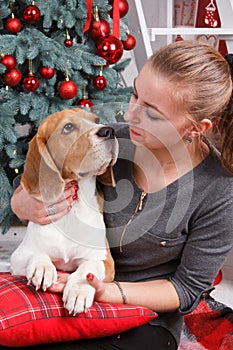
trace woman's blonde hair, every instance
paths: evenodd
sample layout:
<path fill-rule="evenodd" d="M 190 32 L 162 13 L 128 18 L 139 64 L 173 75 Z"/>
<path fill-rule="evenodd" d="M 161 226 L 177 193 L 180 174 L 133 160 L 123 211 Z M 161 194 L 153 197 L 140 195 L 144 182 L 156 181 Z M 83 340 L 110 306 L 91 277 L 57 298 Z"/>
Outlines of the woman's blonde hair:
<path fill-rule="evenodd" d="M 210 45 L 194 40 L 183 40 L 185 41 L 176 42 L 162 48 L 152 55 L 149 62 L 156 73 L 165 77 L 175 87 L 172 95 L 176 102 L 183 106 L 183 110 L 191 116 L 194 122 L 198 122 L 206 117 L 212 121 L 219 120 L 218 128 L 221 135 L 221 157 L 223 165 L 229 172 L 233 174 L 233 108 L 232 85 L 230 66 L 224 57 Z"/>

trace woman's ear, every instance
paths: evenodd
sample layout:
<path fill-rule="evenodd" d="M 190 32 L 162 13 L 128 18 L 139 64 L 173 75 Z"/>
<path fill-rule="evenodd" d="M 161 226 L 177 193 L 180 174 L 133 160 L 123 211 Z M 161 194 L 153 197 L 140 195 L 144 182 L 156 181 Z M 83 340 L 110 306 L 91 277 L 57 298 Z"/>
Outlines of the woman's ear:
<path fill-rule="evenodd" d="M 191 129 L 190 129 L 188 134 L 192 137 L 195 138 L 205 134 L 211 129 L 212 125 L 212 121 L 210 119 L 206 118 L 203 119 L 197 123 L 195 123 Z"/>

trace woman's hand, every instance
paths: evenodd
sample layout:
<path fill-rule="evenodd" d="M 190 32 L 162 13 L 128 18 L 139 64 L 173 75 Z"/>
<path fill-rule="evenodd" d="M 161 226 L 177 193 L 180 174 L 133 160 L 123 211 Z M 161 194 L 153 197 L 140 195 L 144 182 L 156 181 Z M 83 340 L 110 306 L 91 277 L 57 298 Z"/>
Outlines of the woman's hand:
<path fill-rule="evenodd" d="M 49 292 L 56 293 L 63 293 L 64 288 L 69 276 L 70 276 L 70 273 L 62 272 L 63 271 L 58 271 L 57 274 L 57 282 L 52 285 L 51 287 L 47 288 L 48 293 Z"/>
<path fill-rule="evenodd" d="M 100 280 L 98 280 L 96 276 L 95 276 L 91 273 L 89 273 L 86 277 L 87 282 L 96 290 L 95 295 L 95 301 L 104 302 L 108 301 L 108 296 L 107 287 L 110 287 L 110 283 L 106 283 Z M 58 273 L 57 282 L 47 289 L 47 291 L 54 293 L 63 293 L 66 283 L 70 274 L 65 272 L 58 271 Z M 114 290 L 114 288 L 116 287 L 112 286 Z"/>
<path fill-rule="evenodd" d="M 66 184 L 66 187 L 64 192 L 57 202 L 51 205 L 47 206 L 41 201 L 36 199 L 31 196 L 20 186 L 16 189 L 11 199 L 11 206 L 12 210 L 21 220 L 26 221 L 32 221 L 41 225 L 48 224 L 61 218 L 71 209 L 73 201 L 77 199 L 77 193 L 78 189 L 77 182 L 74 180 Z M 52 208 L 49 212 L 49 207 Z"/>
<path fill-rule="evenodd" d="M 94 287 L 96 291 L 95 296 L 95 300 L 98 301 L 105 301 L 104 299 L 104 295 L 106 291 L 106 285 L 103 281 L 99 280 L 91 273 L 89 273 L 86 277 L 87 282 L 93 287 Z M 62 272 L 63 271 L 58 271 L 58 273 L 57 282 L 47 289 L 47 291 L 55 293 L 62 293 L 64 289 L 70 273 Z"/>
<path fill-rule="evenodd" d="M 91 273 L 89 273 L 86 277 L 87 280 L 90 285 L 96 290 L 95 295 L 95 301 L 104 302 L 108 300 L 106 293 L 107 293 L 107 285 L 106 283 L 102 281 L 97 279 L 96 276 Z"/>

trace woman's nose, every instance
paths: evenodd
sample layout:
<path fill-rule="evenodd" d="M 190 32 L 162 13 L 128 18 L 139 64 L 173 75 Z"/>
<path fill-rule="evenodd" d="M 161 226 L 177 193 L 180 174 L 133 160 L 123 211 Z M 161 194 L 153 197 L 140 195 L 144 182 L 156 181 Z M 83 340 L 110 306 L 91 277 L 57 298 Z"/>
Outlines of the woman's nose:
<path fill-rule="evenodd" d="M 139 105 L 135 103 L 129 103 L 128 108 L 129 109 L 125 112 L 124 119 L 129 122 L 140 123 L 142 115 L 142 106 Z"/>

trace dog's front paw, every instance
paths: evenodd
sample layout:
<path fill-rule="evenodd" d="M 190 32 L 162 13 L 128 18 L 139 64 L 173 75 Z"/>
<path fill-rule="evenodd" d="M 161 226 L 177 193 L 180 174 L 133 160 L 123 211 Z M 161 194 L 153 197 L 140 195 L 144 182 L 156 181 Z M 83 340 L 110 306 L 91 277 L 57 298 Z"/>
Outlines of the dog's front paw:
<path fill-rule="evenodd" d="M 52 286 L 57 280 L 57 272 L 55 267 L 51 261 L 50 259 L 42 259 L 34 258 L 30 260 L 30 261 L 26 271 L 26 276 L 28 280 L 28 282 L 33 284 L 35 286 L 36 290 L 40 289 L 40 288 L 46 291 L 46 289 Z"/>
<path fill-rule="evenodd" d="M 94 300 L 95 290 L 92 286 L 90 286 L 87 282 L 77 278 L 71 274 L 66 284 L 63 294 L 63 298 L 64 306 L 69 312 L 71 314 L 73 313 L 75 316 L 77 313 L 86 312 L 92 305 Z"/>

